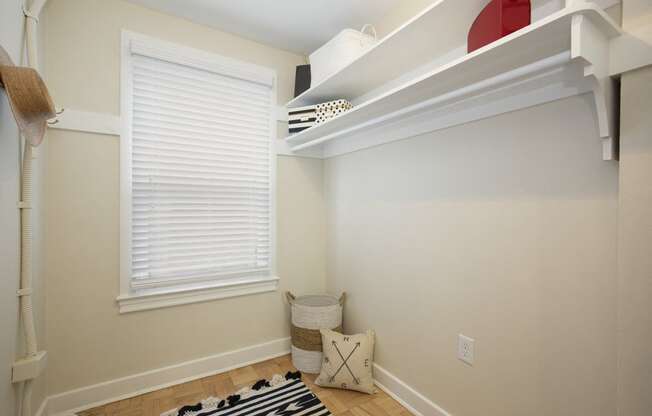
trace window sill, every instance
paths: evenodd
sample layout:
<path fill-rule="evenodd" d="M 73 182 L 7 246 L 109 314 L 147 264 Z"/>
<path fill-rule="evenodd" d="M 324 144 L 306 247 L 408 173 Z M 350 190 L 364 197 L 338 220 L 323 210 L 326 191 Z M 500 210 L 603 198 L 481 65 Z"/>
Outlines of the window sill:
<path fill-rule="evenodd" d="M 244 281 L 226 282 L 218 284 L 204 285 L 200 287 L 177 289 L 168 289 L 149 292 L 139 293 L 124 294 L 117 297 L 120 314 L 188 304 L 260 293 L 269 292 L 277 290 L 279 277 L 270 277 L 268 278 Z"/>

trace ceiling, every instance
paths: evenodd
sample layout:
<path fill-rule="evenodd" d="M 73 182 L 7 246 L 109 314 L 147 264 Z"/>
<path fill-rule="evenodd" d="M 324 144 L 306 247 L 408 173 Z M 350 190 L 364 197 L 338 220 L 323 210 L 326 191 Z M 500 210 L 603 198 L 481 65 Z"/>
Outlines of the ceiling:
<path fill-rule="evenodd" d="M 301 54 L 309 54 L 335 35 L 344 28 L 361 28 L 362 24 L 378 22 L 392 7 L 397 5 L 402 0 L 128 0 L 140 5 L 231 33 L 278 48 Z"/>

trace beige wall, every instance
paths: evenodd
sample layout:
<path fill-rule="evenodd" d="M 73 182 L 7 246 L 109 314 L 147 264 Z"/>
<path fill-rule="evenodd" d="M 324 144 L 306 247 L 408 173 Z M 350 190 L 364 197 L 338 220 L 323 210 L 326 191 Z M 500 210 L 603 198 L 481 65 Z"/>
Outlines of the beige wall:
<path fill-rule="evenodd" d="M 622 100 L 619 214 L 620 227 L 619 250 L 619 342 L 618 367 L 619 416 L 644 416 L 652 414 L 652 327 L 652 259 L 650 252 L 652 245 L 652 142 L 652 124 L 650 117 L 652 102 L 652 67 L 647 67 L 624 75 L 622 79 Z"/>
<path fill-rule="evenodd" d="M 424 10 L 437 0 L 401 0 L 398 5 L 389 11 L 385 17 L 378 22 L 374 22 L 378 36 L 381 37 L 385 36 L 402 25 L 414 16 Z"/>
<path fill-rule="evenodd" d="M 601 160 L 601 145 L 589 96 L 580 96 L 334 158 L 324 163 L 328 221 L 328 290 L 348 292 L 345 329 L 354 332 L 373 327 L 377 332 L 377 363 L 454 415 L 520 416 L 524 415 L 613 416 L 616 410 L 616 255 L 618 208 L 618 164 Z M 456 345 L 459 332 L 475 338 L 476 363 L 471 367 L 456 359 Z"/>
<path fill-rule="evenodd" d="M 118 137 L 60 131 L 50 133 L 48 191 L 48 344 L 51 356 L 49 378 L 50 394 L 288 336 L 287 312 L 281 292 L 290 289 L 298 293 L 323 291 L 325 279 L 325 234 L 322 186 L 322 161 L 282 157 L 278 160 L 278 268 L 282 288 L 277 292 L 121 315 L 115 301 L 119 286 L 119 141 Z M 304 58 L 117 0 L 52 0 L 46 11 L 49 22 L 47 30 L 48 78 L 57 104 L 62 107 L 88 111 L 119 113 L 120 32 L 122 28 L 277 69 L 279 82 L 279 103 L 287 101 L 291 95 L 294 66 L 303 62 Z"/>
<path fill-rule="evenodd" d="M 652 315 L 652 259 L 650 252 L 652 245 L 652 150 L 652 122 L 650 118 L 652 103 L 652 67 L 647 67 L 622 75 L 621 91 L 620 187 L 619 202 L 619 272 L 618 359 L 618 416 L 644 416 L 652 414 Z M 647 0 L 626 0 L 623 5 L 623 25 L 625 29 L 641 25 L 645 20 L 652 25 L 652 3 Z"/>
<path fill-rule="evenodd" d="M 48 139 L 47 247 L 49 382 L 51 394 L 289 335 L 281 292 L 349 291 L 346 326 L 351 331 L 372 327 L 378 331 L 378 363 L 455 415 L 615 415 L 618 381 L 621 415 L 640 416 L 647 410 L 649 361 L 630 336 L 646 336 L 647 257 L 640 242 L 646 235 L 638 222 L 627 223 L 626 218 L 643 219 L 647 202 L 644 142 L 636 109 L 650 72 L 639 72 L 624 79 L 624 128 L 631 139 L 622 147 L 626 181 L 619 182 L 626 191 L 618 197 L 618 166 L 600 160 L 601 150 L 589 97 L 577 97 L 324 161 L 279 157 L 278 219 L 280 292 L 122 315 L 114 302 L 118 292 L 119 142 L 116 137 L 53 130 Z M 301 57 L 116 0 L 52 0 L 47 9 L 47 77 L 59 107 L 119 114 L 119 32 L 123 28 L 278 69 L 280 104 L 290 98 L 294 66 L 304 61 Z M 383 35 L 429 4 L 429 0 L 412 0 L 377 26 Z M 456 336 L 460 332 L 476 338 L 476 364 L 471 368 L 455 359 Z M 3 172 L 3 210 L 9 210 L 4 195 L 14 179 Z M 2 316 L 1 329 L 15 330 L 15 322 Z M 632 263 L 617 262 L 617 243 Z M 0 344 L 2 355 L 10 353 L 14 339 Z M 618 218 L 628 231 L 618 238 Z M 617 353 L 617 325 L 622 345 Z"/>

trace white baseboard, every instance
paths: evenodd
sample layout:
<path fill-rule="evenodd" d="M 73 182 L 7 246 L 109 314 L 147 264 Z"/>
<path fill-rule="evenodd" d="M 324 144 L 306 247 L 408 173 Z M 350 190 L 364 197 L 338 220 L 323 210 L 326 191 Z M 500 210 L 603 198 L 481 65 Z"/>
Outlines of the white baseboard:
<path fill-rule="evenodd" d="M 40 406 L 34 416 L 73 416 L 80 411 L 201 378 L 217 374 L 287 354 L 290 352 L 290 338 L 283 338 L 269 342 L 149 371 L 81 388 L 50 396 Z M 374 363 L 375 384 L 416 416 L 451 416 L 450 414 L 379 365 Z"/>
<path fill-rule="evenodd" d="M 449 413 L 420 393 L 392 374 L 378 364 L 374 364 L 374 376 L 376 385 L 390 396 L 397 401 L 409 411 L 416 416 L 451 416 Z"/>
<path fill-rule="evenodd" d="M 44 399 L 34 415 L 35 416 L 48 416 L 48 397 L 44 398 Z"/>
<path fill-rule="evenodd" d="M 54 395 L 48 397 L 45 416 L 70 416 L 79 411 L 135 396 L 201 378 L 224 372 L 287 354 L 290 352 L 290 338 L 283 338 L 277 340 L 216 355 L 186 362 L 125 377 L 89 386 Z"/>

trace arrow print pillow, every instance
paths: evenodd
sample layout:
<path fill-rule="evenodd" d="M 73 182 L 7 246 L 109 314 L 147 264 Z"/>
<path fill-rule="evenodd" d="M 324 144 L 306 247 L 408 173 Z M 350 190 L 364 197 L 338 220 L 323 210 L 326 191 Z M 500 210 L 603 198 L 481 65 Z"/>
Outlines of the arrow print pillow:
<path fill-rule="evenodd" d="M 321 372 L 315 383 L 320 386 L 352 390 L 370 394 L 375 392 L 373 381 L 373 357 L 375 333 L 370 330 L 363 334 L 351 335 L 345 335 L 329 330 L 321 329 L 323 349 L 323 355 Z"/>

